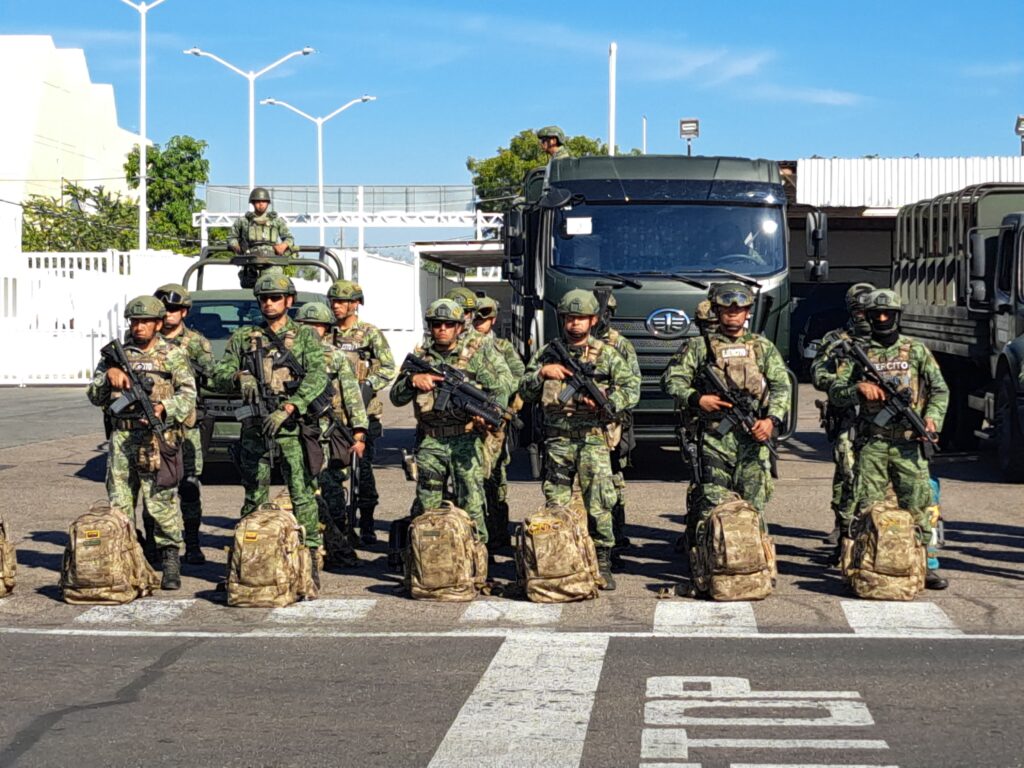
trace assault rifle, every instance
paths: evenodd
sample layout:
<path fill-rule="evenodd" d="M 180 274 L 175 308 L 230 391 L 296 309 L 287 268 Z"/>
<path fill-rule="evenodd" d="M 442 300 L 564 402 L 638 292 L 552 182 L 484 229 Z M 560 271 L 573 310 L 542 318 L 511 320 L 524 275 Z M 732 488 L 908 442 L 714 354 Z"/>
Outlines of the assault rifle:
<path fill-rule="evenodd" d="M 857 343 L 844 339 L 841 343 L 845 354 L 859 364 L 866 379 L 880 387 L 885 394 L 882 410 L 872 420 L 877 427 L 884 427 L 894 420 L 901 420 L 908 424 L 912 430 L 921 441 L 922 456 L 929 461 L 937 450 L 938 435 L 928 429 L 924 420 L 911 406 L 911 391 L 906 387 L 898 389 L 890 380 L 882 376 L 861 347 Z"/>
<path fill-rule="evenodd" d="M 511 409 L 502 405 L 484 391 L 470 383 L 463 371 L 443 363 L 438 363 L 436 367 L 429 362 L 411 353 L 406 356 L 402 366 L 402 372 L 412 375 L 421 374 L 429 374 L 441 377 L 441 381 L 436 382 L 436 393 L 434 405 L 435 410 L 452 412 L 461 411 L 472 417 L 479 417 L 492 429 L 499 430 L 505 421 L 518 428 L 522 428 L 522 422 Z"/>
<path fill-rule="evenodd" d="M 729 384 L 716 368 L 707 363 L 699 376 L 708 390 L 708 394 L 712 394 L 729 403 L 731 407 L 722 411 L 722 417 L 715 431 L 722 438 L 736 427 L 740 427 L 746 435 L 751 435 L 760 409 L 760 403 L 749 393 Z M 762 443 L 768 450 L 770 455 L 777 459 L 777 450 L 770 439 Z"/>
<path fill-rule="evenodd" d="M 698 454 L 696 443 L 692 440 L 692 436 L 684 425 L 681 424 L 675 428 L 676 437 L 682 458 L 689 468 L 691 472 L 691 483 L 696 484 L 700 484 L 703 482 L 700 458 Z"/>
<path fill-rule="evenodd" d="M 573 356 L 560 338 L 554 338 L 547 346 L 541 362 L 559 364 L 570 371 L 570 376 L 563 380 L 564 386 L 559 396 L 559 401 L 565 405 L 584 397 L 589 398 L 597 407 L 598 412 L 607 419 L 613 420 L 618 418 L 612 403 L 595 381 L 595 366 L 591 363 L 586 363 Z"/>
<path fill-rule="evenodd" d="M 132 385 L 110 405 L 108 412 L 112 418 L 140 420 L 144 419 L 162 444 L 166 445 L 165 432 L 167 428 L 162 419 L 157 415 L 150 396 L 153 388 L 153 381 L 148 377 L 143 378 L 130 364 L 121 341 L 115 338 L 99 350 L 102 358 L 109 367 L 121 369 L 128 377 Z"/>

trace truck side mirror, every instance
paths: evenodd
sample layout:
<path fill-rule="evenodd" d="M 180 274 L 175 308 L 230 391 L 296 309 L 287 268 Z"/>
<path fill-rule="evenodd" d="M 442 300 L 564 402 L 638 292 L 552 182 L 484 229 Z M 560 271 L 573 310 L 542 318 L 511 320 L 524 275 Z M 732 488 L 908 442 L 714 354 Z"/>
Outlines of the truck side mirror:
<path fill-rule="evenodd" d="M 807 214 L 806 223 L 806 255 L 818 258 L 827 256 L 828 252 L 827 243 L 827 214 L 819 211 L 812 211 Z"/>
<path fill-rule="evenodd" d="M 982 280 L 986 277 L 987 268 L 986 239 L 979 230 L 973 230 L 970 234 L 970 277 L 973 279 Z"/>
<path fill-rule="evenodd" d="M 807 282 L 823 282 L 828 280 L 829 265 L 827 260 L 819 259 L 810 259 L 805 264 L 804 275 Z"/>
<path fill-rule="evenodd" d="M 506 255 L 512 260 L 518 260 L 520 264 L 525 251 L 525 243 L 522 235 L 511 235 L 506 237 L 505 248 Z"/>

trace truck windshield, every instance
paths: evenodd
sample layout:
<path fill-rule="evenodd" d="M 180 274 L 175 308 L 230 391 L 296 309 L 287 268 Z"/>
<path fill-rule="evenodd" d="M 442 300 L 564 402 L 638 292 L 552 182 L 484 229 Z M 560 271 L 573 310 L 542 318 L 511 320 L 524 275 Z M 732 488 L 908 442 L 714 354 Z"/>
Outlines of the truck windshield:
<path fill-rule="evenodd" d="M 263 319 L 258 303 L 253 299 L 230 300 L 226 299 L 195 300 L 184 322 L 186 326 L 201 333 L 209 340 L 228 339 L 234 331 L 243 326 L 258 325 Z M 289 313 L 293 318 L 300 304 L 297 300 Z"/>
<path fill-rule="evenodd" d="M 758 276 L 773 274 L 786 268 L 782 210 L 777 207 L 685 204 L 632 204 L 583 204 L 556 213 L 553 249 L 553 266 L 578 267 L 628 274 L 702 271 L 722 267 L 747 275 Z"/>

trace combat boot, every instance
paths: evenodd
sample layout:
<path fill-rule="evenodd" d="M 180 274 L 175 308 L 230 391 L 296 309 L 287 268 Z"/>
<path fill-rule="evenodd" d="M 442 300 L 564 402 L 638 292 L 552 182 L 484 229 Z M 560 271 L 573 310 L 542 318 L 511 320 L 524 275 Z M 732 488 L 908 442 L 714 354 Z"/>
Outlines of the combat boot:
<path fill-rule="evenodd" d="M 943 590 L 947 588 L 949 584 L 947 579 L 943 577 L 937 569 L 929 569 L 926 571 L 925 584 L 925 588 L 931 590 Z"/>
<path fill-rule="evenodd" d="M 364 508 L 360 508 L 360 538 L 361 542 L 365 547 L 369 547 L 373 545 L 377 542 L 377 538 L 375 530 L 374 517 L 375 507 L 368 507 Z"/>
<path fill-rule="evenodd" d="M 320 590 L 321 586 L 319 563 L 319 551 L 317 547 L 310 547 L 309 550 L 311 561 L 311 577 L 314 584 L 318 591 Z"/>
<path fill-rule="evenodd" d="M 162 569 L 161 590 L 178 590 L 181 586 L 179 549 L 175 546 L 164 547 L 161 551 L 162 559 Z"/>
<path fill-rule="evenodd" d="M 616 589 L 616 583 L 611 568 L 611 549 L 606 547 L 601 547 L 596 549 L 599 570 L 599 574 L 605 583 L 603 587 L 599 585 L 599 589 L 611 591 Z"/>
<path fill-rule="evenodd" d="M 197 519 L 184 520 L 184 535 L 185 551 L 183 559 L 185 563 L 192 565 L 202 565 L 207 561 L 201 549 L 199 536 L 200 520 Z"/>

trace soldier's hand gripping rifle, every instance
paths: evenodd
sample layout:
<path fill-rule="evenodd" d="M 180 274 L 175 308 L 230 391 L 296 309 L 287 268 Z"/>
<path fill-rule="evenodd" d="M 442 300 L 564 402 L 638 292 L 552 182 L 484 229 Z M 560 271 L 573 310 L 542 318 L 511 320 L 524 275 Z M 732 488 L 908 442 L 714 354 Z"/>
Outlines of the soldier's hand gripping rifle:
<path fill-rule="evenodd" d="M 720 372 L 709 364 L 705 364 L 700 376 L 708 395 L 712 393 L 732 406 L 723 410 L 721 419 L 715 431 L 719 436 L 724 436 L 738 426 L 744 433 L 753 437 L 753 428 L 758 419 L 760 405 L 753 396 L 749 393 L 729 384 Z M 770 439 L 760 443 L 766 447 L 773 458 L 777 458 L 777 450 Z"/>
<path fill-rule="evenodd" d="M 517 428 L 522 428 L 522 422 L 512 409 L 502 405 L 492 396 L 470 383 L 463 371 L 443 363 L 438 363 L 436 367 L 429 362 L 411 353 L 406 356 L 402 366 L 402 372 L 410 375 L 430 374 L 441 378 L 436 382 L 434 408 L 439 411 L 455 412 L 460 411 L 472 417 L 479 417 L 493 430 L 499 430 L 506 421 Z"/>
<path fill-rule="evenodd" d="M 120 339 L 114 339 L 103 347 L 100 352 L 102 358 L 110 368 L 116 368 L 124 372 L 129 379 L 131 385 L 111 405 L 108 410 L 111 418 L 145 420 L 150 429 L 157 437 L 161 444 L 167 445 L 165 433 L 167 428 L 163 420 L 157 415 L 150 396 L 153 388 L 153 381 L 148 377 L 143 378 L 131 365 Z"/>
<path fill-rule="evenodd" d="M 601 415 L 611 421 L 619 417 L 613 404 L 595 380 L 595 369 L 592 363 L 585 363 L 573 356 L 559 337 L 548 343 L 543 362 L 559 364 L 570 371 L 570 375 L 562 381 L 564 385 L 559 396 L 560 402 L 566 404 L 586 398 L 592 401 Z"/>
<path fill-rule="evenodd" d="M 857 343 L 845 339 L 842 343 L 844 352 L 849 358 L 858 362 L 866 379 L 881 388 L 885 395 L 882 408 L 872 421 L 876 426 L 884 427 L 894 420 L 901 420 L 908 424 L 912 430 L 921 441 L 922 456 L 929 461 L 938 449 L 938 434 L 929 430 L 925 421 L 911 406 L 911 391 L 907 388 L 898 388 L 889 380 L 881 375 L 864 351 Z"/>

